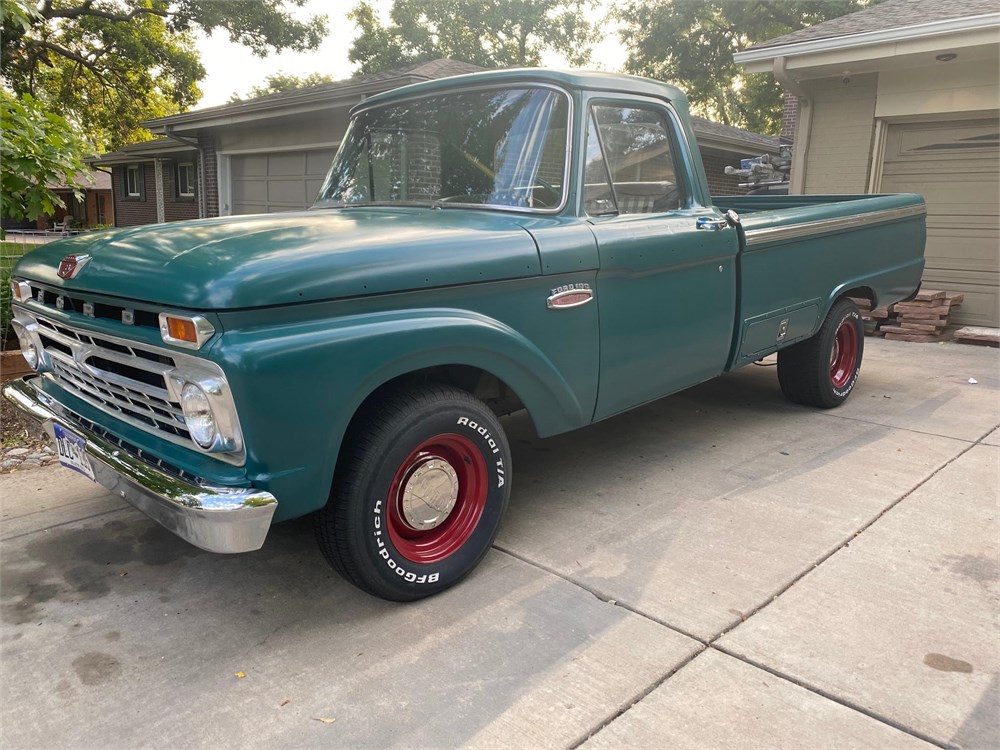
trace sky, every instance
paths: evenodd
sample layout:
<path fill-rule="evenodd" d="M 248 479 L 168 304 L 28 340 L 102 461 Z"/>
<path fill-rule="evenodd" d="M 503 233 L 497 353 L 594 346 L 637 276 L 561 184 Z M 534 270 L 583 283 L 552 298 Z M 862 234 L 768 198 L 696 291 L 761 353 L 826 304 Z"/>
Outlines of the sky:
<path fill-rule="evenodd" d="M 348 57 L 349 48 L 357 31 L 352 22 L 347 19 L 347 13 L 354 4 L 353 0 L 309 0 L 303 7 L 294 9 L 294 15 L 303 19 L 313 15 L 328 15 L 330 32 L 318 50 L 303 53 L 285 52 L 262 59 L 255 56 L 244 46 L 230 42 L 225 32 L 197 38 L 196 43 L 208 75 L 200 84 L 204 96 L 195 107 L 200 108 L 226 103 L 234 92 L 244 96 L 253 86 L 262 84 L 266 76 L 280 72 L 302 76 L 316 72 L 327 73 L 338 79 L 350 78 L 354 71 Z M 606 33 L 604 41 L 595 47 L 590 67 L 605 70 L 619 70 L 625 61 L 626 53 L 611 25 L 603 19 L 604 8 L 588 12 L 589 19 L 599 23 Z M 543 54 L 543 65 L 554 68 L 570 67 L 559 54 Z M 387 19 L 391 0 L 374 0 L 374 4 Z"/>

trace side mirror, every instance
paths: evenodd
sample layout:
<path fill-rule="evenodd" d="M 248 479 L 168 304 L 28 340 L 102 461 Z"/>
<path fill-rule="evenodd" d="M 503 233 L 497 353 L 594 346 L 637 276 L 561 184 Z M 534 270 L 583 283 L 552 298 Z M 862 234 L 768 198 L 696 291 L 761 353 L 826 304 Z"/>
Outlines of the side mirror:
<path fill-rule="evenodd" d="M 729 209 L 724 212 L 724 216 L 726 220 L 730 226 L 735 227 L 740 223 L 740 217 L 738 213 L 732 209 Z"/>

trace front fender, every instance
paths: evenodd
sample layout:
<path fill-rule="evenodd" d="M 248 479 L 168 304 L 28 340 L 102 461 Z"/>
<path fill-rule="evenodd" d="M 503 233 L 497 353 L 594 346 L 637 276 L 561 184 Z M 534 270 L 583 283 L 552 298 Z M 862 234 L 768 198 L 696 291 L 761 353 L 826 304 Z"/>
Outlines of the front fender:
<path fill-rule="evenodd" d="M 550 435 L 586 424 L 591 416 L 555 365 L 535 344 L 505 323 L 472 311 L 443 308 L 421 308 L 358 315 L 226 332 L 211 353 L 226 371 L 237 403 L 248 452 L 248 473 L 253 485 L 269 491 L 279 500 L 276 520 L 303 515 L 324 506 L 345 432 L 357 409 L 376 388 L 402 375 L 437 365 L 466 365 L 490 372 L 514 390 L 529 412 L 540 435 Z"/>

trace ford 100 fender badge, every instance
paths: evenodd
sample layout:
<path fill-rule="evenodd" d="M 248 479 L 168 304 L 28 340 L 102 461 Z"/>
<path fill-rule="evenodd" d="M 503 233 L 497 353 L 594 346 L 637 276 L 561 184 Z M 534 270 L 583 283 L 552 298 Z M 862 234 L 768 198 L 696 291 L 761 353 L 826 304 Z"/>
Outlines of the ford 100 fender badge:
<path fill-rule="evenodd" d="M 593 297 L 593 292 L 590 287 L 590 283 L 575 283 L 561 286 L 551 290 L 551 294 L 547 300 L 547 307 L 551 309 L 565 309 L 577 307 L 590 302 Z"/>
<path fill-rule="evenodd" d="M 85 254 L 80 255 L 68 255 L 60 262 L 58 270 L 58 276 L 64 279 L 72 279 L 76 277 L 87 263 L 91 260 L 92 256 Z"/>

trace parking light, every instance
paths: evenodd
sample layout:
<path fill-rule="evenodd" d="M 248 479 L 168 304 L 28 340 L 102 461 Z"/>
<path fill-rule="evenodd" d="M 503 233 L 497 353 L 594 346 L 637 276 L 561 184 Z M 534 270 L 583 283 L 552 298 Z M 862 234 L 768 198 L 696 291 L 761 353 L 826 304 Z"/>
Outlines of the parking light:
<path fill-rule="evenodd" d="M 159 323 L 162 339 L 165 343 L 184 348 L 193 349 L 200 349 L 203 344 L 214 335 L 215 329 L 203 316 L 197 315 L 190 316 L 167 313 L 159 313 Z"/>

